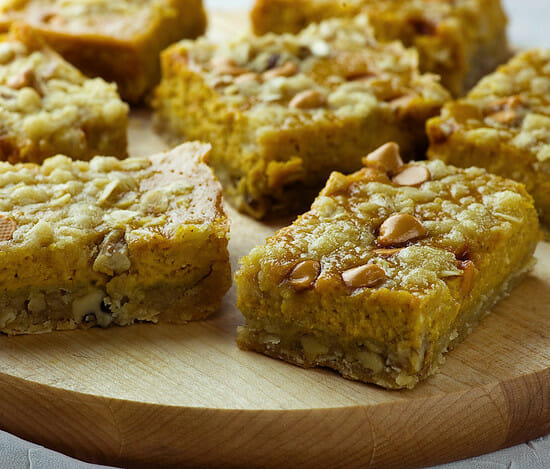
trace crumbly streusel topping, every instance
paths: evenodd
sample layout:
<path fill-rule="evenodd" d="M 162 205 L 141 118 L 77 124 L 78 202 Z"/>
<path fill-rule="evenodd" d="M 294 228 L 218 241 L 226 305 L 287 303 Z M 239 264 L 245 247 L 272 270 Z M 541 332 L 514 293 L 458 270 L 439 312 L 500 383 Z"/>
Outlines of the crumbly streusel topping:
<path fill-rule="evenodd" d="M 362 275 L 363 281 L 374 280 L 372 287 L 420 292 L 440 288 L 448 277 L 463 277 L 467 269 L 474 266 L 479 252 L 494 241 L 508 236 L 523 223 L 528 215 L 530 198 L 519 184 L 490 174 L 480 168 L 458 169 L 438 161 L 411 163 L 407 167 L 422 167 L 428 169 L 429 179 L 416 187 L 407 187 L 397 184 L 382 176 L 367 172 L 350 176 L 334 173 L 309 212 L 302 216 L 292 225 L 283 229 L 267 241 L 266 245 L 255 248 L 247 258 L 259 264 L 258 282 L 261 290 L 272 288 L 274 271 L 281 273 L 281 282 L 295 266 L 304 261 L 318 263 L 313 276 L 340 278 L 342 272 L 350 272 L 350 281 L 356 281 L 357 275 Z M 396 214 L 406 215 L 417 220 L 423 231 L 415 232 L 409 242 L 397 242 L 394 249 L 380 243 L 384 223 Z M 359 273 L 349 269 L 370 266 L 370 271 Z"/>
<path fill-rule="evenodd" d="M 297 118 L 307 111 L 315 118 L 332 111 L 339 116 L 364 115 L 377 105 L 392 111 L 410 105 L 414 99 L 422 103 L 443 103 L 449 97 L 433 75 L 419 75 L 416 51 L 404 49 L 398 42 L 382 44 L 374 40 L 365 15 L 352 19 L 333 19 L 311 25 L 298 35 L 267 35 L 256 38 L 246 38 L 218 47 L 204 39 L 194 42 L 182 41 L 178 53 L 187 59 L 191 67 L 200 71 L 209 85 L 216 90 L 225 102 L 242 110 L 248 110 L 257 120 L 276 121 Z"/>
<path fill-rule="evenodd" d="M 8 243 L 12 246 L 25 249 L 50 245 L 60 248 L 77 240 L 92 237 L 97 232 L 117 232 L 126 233 L 126 240 L 155 237 L 161 235 L 166 237 L 175 236 L 182 225 L 189 224 L 196 225 L 196 231 L 220 217 L 220 205 L 221 189 L 208 166 L 202 163 L 209 151 L 209 144 L 188 143 L 169 152 L 148 158 L 130 158 L 122 161 L 112 157 L 95 157 L 89 162 L 75 161 L 60 155 L 48 159 L 41 165 L 0 163 L 0 215 L 11 218 L 17 227 Z"/>
<path fill-rule="evenodd" d="M 65 142 L 64 147 L 78 149 L 79 145 L 86 145 L 86 124 L 90 122 L 107 127 L 119 127 L 121 121 L 127 121 L 128 106 L 120 100 L 115 85 L 107 83 L 100 78 L 88 79 L 74 67 L 47 49 L 34 50 L 32 46 L 11 38 L 0 43 L 0 121 L 3 135 L 31 141 L 40 146 L 44 142 Z"/>
<path fill-rule="evenodd" d="M 481 80 L 466 98 L 448 104 L 443 108 L 439 124 L 441 136 L 436 135 L 436 140 L 444 140 L 449 137 L 456 131 L 464 132 L 468 138 L 491 144 L 506 144 L 530 154 L 540 162 L 550 159 L 550 50 L 536 49 L 520 53 L 507 64 L 500 67 L 497 71 Z"/>

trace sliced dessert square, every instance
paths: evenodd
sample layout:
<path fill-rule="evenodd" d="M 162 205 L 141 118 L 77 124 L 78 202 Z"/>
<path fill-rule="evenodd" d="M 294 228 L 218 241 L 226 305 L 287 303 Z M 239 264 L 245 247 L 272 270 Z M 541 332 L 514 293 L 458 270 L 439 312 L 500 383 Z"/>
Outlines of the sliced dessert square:
<path fill-rule="evenodd" d="M 401 164 L 397 145 L 390 143 L 367 156 L 363 170 L 347 176 L 334 172 L 309 211 L 244 257 L 236 277 L 238 305 L 247 322 L 239 329 L 237 343 L 243 349 L 256 351 L 305 367 L 323 366 L 337 370 L 345 377 L 391 388 L 410 388 L 439 369 L 446 351 L 465 338 L 498 300 L 505 296 L 533 265 L 533 253 L 540 236 L 537 216 L 532 199 L 520 183 L 489 174 L 480 168 L 458 169 L 438 161 Z"/>
<path fill-rule="evenodd" d="M 127 101 L 138 102 L 160 79 L 159 54 L 166 46 L 185 37 L 194 38 L 204 33 L 206 25 L 206 18 L 201 0 L 63 0 L 7 0 L 0 7 L 0 29 L 8 29 L 13 22 L 24 21 L 41 33 L 55 50 L 89 76 L 98 76 L 117 83 L 121 96 Z"/>
<path fill-rule="evenodd" d="M 400 40 L 407 46 L 413 46 L 419 51 L 421 71 L 441 74 L 443 84 L 455 95 L 462 95 L 482 77 L 509 57 L 506 34 L 507 21 L 500 0 L 351 0 L 344 2 L 333 0 L 256 0 L 251 16 L 253 29 L 258 34 L 291 32 L 295 33 L 311 22 L 318 22 L 327 18 L 352 16 L 361 12 L 366 13 L 379 40 Z"/>
<path fill-rule="evenodd" d="M 131 324 L 139 321 L 180 323 L 205 318 L 219 307 L 221 300 L 231 283 L 227 246 L 228 222 L 222 206 L 221 187 L 205 162 L 210 148 L 207 144 L 187 143 L 168 152 L 145 158 L 118 159 L 111 157 L 96 157 L 89 162 L 75 161 L 60 155 L 48 159 L 41 165 L 0 163 L 0 332 L 11 334 L 35 333 L 55 330 Z"/>
<path fill-rule="evenodd" d="M 123 158 L 127 155 L 128 105 L 121 101 L 115 85 L 107 83 L 100 78 L 89 79 L 45 45 L 41 39 L 26 26 L 16 26 L 0 44 L 0 118 L 2 130 L 0 137 L 0 159 L 12 162 L 42 162 L 45 158 L 63 153 L 74 159 L 88 160 L 99 153 Z"/>
<path fill-rule="evenodd" d="M 490 172 L 522 182 L 533 197 L 545 228 L 550 224 L 550 134 L 550 50 L 535 49 L 520 53 L 507 64 L 499 67 L 497 71 L 483 79 L 465 98 L 450 103 L 442 109 L 441 116 L 430 120 L 427 126 L 430 142 L 429 159 L 440 159 L 450 164 L 462 167 L 475 166 L 484 167 Z"/>
<path fill-rule="evenodd" d="M 211 142 L 213 146 L 211 162 L 228 195 L 238 208 L 258 218 L 279 212 L 290 212 L 309 205 L 332 170 L 353 171 L 361 166 L 361 157 L 389 139 L 397 141 L 409 154 L 424 155 L 426 146 L 425 121 L 436 113 L 449 96 L 433 75 L 422 75 L 418 72 L 416 52 L 403 48 L 398 42 L 381 44 L 369 35 L 365 17 L 351 19 L 336 19 L 312 26 L 297 35 L 251 37 L 218 46 L 206 40 L 184 41 L 170 47 L 163 54 L 163 78 L 155 94 L 156 122 L 159 129 L 175 138 L 199 139 Z"/>

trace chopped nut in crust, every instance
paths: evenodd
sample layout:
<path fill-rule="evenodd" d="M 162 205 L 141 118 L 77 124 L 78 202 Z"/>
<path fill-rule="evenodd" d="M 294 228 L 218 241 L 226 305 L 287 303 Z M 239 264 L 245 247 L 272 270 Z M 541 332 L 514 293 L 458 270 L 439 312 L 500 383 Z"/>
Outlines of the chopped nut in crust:
<path fill-rule="evenodd" d="M 317 108 L 322 106 L 326 103 L 326 99 L 322 94 L 315 90 L 307 90 L 296 94 L 289 104 L 289 107 L 297 109 L 308 109 Z"/>
<path fill-rule="evenodd" d="M 386 278 L 385 271 L 379 266 L 375 264 L 367 264 L 349 269 L 342 273 L 342 278 L 347 287 L 351 288 L 372 287 L 374 286 Z"/>
<path fill-rule="evenodd" d="M 12 237 L 17 227 L 15 222 L 11 217 L 4 215 L 0 215 L 0 242 L 9 241 Z"/>
<path fill-rule="evenodd" d="M 230 58 L 223 56 L 215 56 L 210 59 L 210 66 L 215 69 L 222 67 L 236 66 L 236 65 L 235 61 Z"/>
<path fill-rule="evenodd" d="M 403 165 L 403 161 L 401 158 L 398 144 L 394 142 L 390 142 L 383 145 L 363 158 L 363 163 L 367 166 L 375 167 L 384 171 L 391 175 L 395 173 Z"/>
<path fill-rule="evenodd" d="M 33 70 L 29 68 L 23 70 L 19 73 L 13 76 L 7 81 L 6 85 L 11 88 L 17 90 L 21 89 L 25 87 L 34 87 L 36 82 L 36 78 L 35 74 Z"/>
<path fill-rule="evenodd" d="M 241 83 L 245 83 L 254 81 L 259 82 L 261 81 L 261 75 L 257 73 L 251 72 L 247 73 L 245 73 L 239 76 L 238 76 L 234 79 L 234 83 L 238 84 Z"/>
<path fill-rule="evenodd" d="M 311 288 L 314 284 L 321 271 L 321 266 L 319 262 L 314 260 L 307 260 L 297 263 L 290 273 L 288 279 L 288 283 L 293 286 L 295 290 L 300 291 Z"/>
<path fill-rule="evenodd" d="M 511 124 L 517 120 L 519 116 L 515 110 L 511 109 L 506 109 L 487 116 L 492 120 L 498 123 L 503 125 L 507 125 Z"/>
<path fill-rule="evenodd" d="M 468 260 L 460 263 L 460 267 L 463 271 L 462 281 L 461 286 L 461 292 L 464 296 L 468 295 L 471 291 L 473 287 L 476 273 L 476 269 L 474 263 L 470 260 Z"/>
<path fill-rule="evenodd" d="M 509 109 L 517 109 L 517 108 L 525 105 L 526 103 L 525 99 L 520 95 L 515 95 L 513 96 L 500 98 L 489 103 L 489 109 L 493 112 Z"/>
<path fill-rule="evenodd" d="M 525 106 L 526 102 L 522 96 L 518 95 L 500 98 L 490 102 L 484 112 L 485 116 L 498 123 L 504 125 L 509 125 L 517 121 L 519 117 L 518 108 Z"/>
<path fill-rule="evenodd" d="M 377 240 L 378 244 L 384 247 L 398 246 L 410 241 L 420 238 L 426 235 L 426 230 L 419 220 L 414 216 L 407 214 L 396 214 L 385 220 L 380 227 L 380 233 Z"/>
<path fill-rule="evenodd" d="M 430 174 L 428 169 L 424 166 L 411 165 L 407 165 L 401 169 L 392 179 L 392 181 L 397 184 L 403 186 L 418 186 L 430 180 Z"/>
<path fill-rule="evenodd" d="M 247 72 L 247 69 L 239 66 L 230 58 L 217 56 L 211 59 L 210 64 L 214 70 L 218 73 L 222 75 L 231 75 L 236 76 L 244 74 Z"/>
<path fill-rule="evenodd" d="M 263 79 L 267 80 L 278 77 L 289 77 L 295 75 L 298 71 L 297 65 L 293 62 L 286 62 L 286 63 L 278 67 L 269 70 L 263 73 Z"/>

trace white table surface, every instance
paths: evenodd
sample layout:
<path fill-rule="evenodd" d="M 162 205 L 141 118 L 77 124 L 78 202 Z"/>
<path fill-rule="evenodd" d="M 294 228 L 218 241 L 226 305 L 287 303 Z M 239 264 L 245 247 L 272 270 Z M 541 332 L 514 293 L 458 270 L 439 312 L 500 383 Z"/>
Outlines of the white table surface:
<path fill-rule="evenodd" d="M 509 36 L 513 45 L 517 47 L 550 47 L 550 0 L 502 0 L 510 18 Z M 0 469 L 76 469 L 105 468 L 106 466 L 91 465 L 68 457 L 0 431 Z M 524 444 L 479 457 L 453 463 L 437 466 L 437 469 L 550 469 L 550 435 Z M 245 11 L 249 9 L 252 4 L 252 0 L 204 0 L 208 9 L 240 10 Z"/>

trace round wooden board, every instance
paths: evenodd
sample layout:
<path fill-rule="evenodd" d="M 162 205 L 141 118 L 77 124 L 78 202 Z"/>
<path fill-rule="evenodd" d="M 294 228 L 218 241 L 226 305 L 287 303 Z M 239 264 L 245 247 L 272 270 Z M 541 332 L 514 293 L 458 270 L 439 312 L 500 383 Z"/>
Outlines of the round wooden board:
<path fill-rule="evenodd" d="M 537 252 L 539 261 L 535 270 L 449 357 L 440 374 L 427 380 L 412 391 L 386 391 L 374 386 L 348 381 L 327 370 L 306 370 L 250 352 L 239 351 L 234 342 L 235 329 L 244 319 L 235 308 L 235 288 L 227 294 L 220 312 L 207 321 L 182 326 L 142 325 L 124 328 L 53 333 L 35 336 L 0 337 L 0 427 L 19 436 L 89 461 L 125 466 L 232 467 L 412 467 L 465 458 L 522 442 L 550 432 L 550 244 L 542 243 Z M 230 248 L 233 270 L 238 267 L 238 259 L 272 233 L 279 225 L 258 223 L 228 208 L 232 223 Z M 150 154 L 165 148 L 161 140 L 151 132 L 148 112 L 135 112 L 131 124 L 131 155 Z"/>
<path fill-rule="evenodd" d="M 257 354 L 238 350 L 234 341 L 236 327 L 244 321 L 236 308 L 234 287 L 227 295 L 220 311 L 208 321 L 181 326 L 150 325 L 0 338 L 0 428 L 78 458 L 105 464 L 141 467 L 164 466 L 191 467 L 314 467 L 413 467 L 461 459 L 525 441 L 550 432 L 550 244 L 542 243 L 537 252 L 539 262 L 534 272 L 451 354 L 441 372 L 411 391 L 385 391 L 377 387 L 348 381 L 329 371 L 301 369 Z M 233 270 L 237 268 L 239 258 L 289 220 L 269 225 L 252 221 L 227 207 L 232 224 L 230 248 Z M 140 110 L 132 116 L 130 132 L 130 154 L 146 155 L 165 149 L 162 140 L 151 131 L 149 113 Z M 210 17 L 216 40 L 246 29 L 246 15 L 224 14 Z"/>

